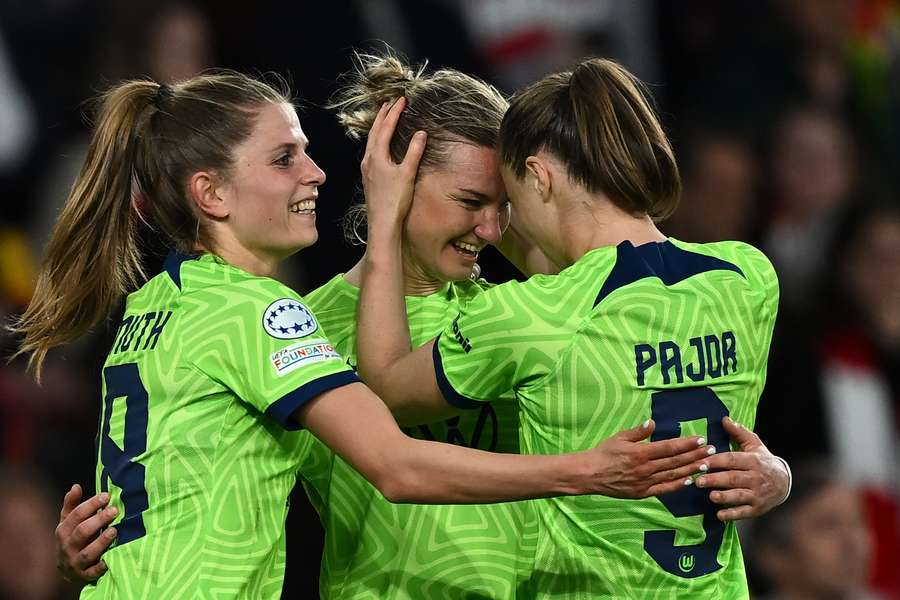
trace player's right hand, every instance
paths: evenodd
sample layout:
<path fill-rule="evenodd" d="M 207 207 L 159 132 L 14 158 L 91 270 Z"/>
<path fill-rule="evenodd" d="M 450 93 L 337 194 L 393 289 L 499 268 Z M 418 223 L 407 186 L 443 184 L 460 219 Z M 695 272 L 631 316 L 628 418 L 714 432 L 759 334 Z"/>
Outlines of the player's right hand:
<path fill-rule="evenodd" d="M 717 450 L 712 446 L 706 445 L 706 440 L 698 436 L 670 439 L 647 443 L 642 441 L 649 437 L 655 429 L 655 422 L 650 420 L 643 425 L 623 431 L 604 441 L 590 451 L 599 467 L 594 475 L 599 494 L 618 498 L 637 499 L 673 492 L 693 483 L 692 474 L 707 472 L 709 468 L 705 461 Z"/>
<path fill-rule="evenodd" d="M 426 133 L 422 131 L 416 132 L 411 139 L 404 157 L 401 163 L 395 163 L 390 152 L 390 144 L 398 121 L 406 105 L 406 99 L 401 97 L 392 103 L 387 103 L 382 106 L 368 135 L 365 153 L 361 163 L 362 179 L 366 202 L 370 241 L 384 231 L 390 231 L 403 222 L 411 205 L 419 163 L 426 147 Z"/>
<path fill-rule="evenodd" d="M 110 527 L 100 532 L 112 522 L 118 513 L 115 507 L 103 508 L 109 503 L 109 495 L 104 492 L 78 504 L 82 497 L 81 485 L 75 484 L 65 496 L 60 515 L 60 520 L 55 532 L 57 543 L 57 567 L 67 581 L 84 584 L 97 580 L 107 571 L 107 565 L 100 558 L 114 540 L 117 533 L 115 528 Z"/>

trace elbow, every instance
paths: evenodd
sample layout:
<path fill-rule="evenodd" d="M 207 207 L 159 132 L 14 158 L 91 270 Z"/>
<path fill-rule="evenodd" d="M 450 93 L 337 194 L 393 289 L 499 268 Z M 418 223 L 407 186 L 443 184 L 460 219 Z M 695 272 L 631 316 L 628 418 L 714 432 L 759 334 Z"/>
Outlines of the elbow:
<path fill-rule="evenodd" d="M 416 501 L 416 495 L 414 490 L 414 486 L 410 485 L 407 477 L 393 473 L 382 478 L 376 486 L 379 490 L 385 499 L 392 503 L 402 504 L 405 503 L 412 503 Z"/>
<path fill-rule="evenodd" d="M 386 465 L 372 483 L 376 487 L 386 500 L 392 503 L 402 504 L 403 503 L 414 503 L 418 501 L 420 494 L 417 493 L 418 486 L 416 484 L 415 478 L 408 470 L 396 465 Z"/>

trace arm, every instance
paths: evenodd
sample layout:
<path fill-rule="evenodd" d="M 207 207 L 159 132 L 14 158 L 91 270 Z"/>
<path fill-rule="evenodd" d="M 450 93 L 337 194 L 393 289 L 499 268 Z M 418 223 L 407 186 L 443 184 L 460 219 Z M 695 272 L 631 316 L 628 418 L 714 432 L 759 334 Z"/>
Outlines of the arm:
<path fill-rule="evenodd" d="M 696 484 L 699 488 L 711 488 L 710 501 L 726 506 L 716 514 L 721 521 L 729 521 L 760 516 L 785 501 L 790 493 L 791 483 L 791 472 L 786 462 L 769 451 L 758 436 L 726 416 L 723 420 L 723 426 L 740 447 L 740 451 L 722 453 L 707 460 L 709 469 L 719 471 L 698 477 Z"/>
<path fill-rule="evenodd" d="M 702 438 L 682 438 L 649 444 L 639 442 L 651 434 L 654 426 L 651 420 L 640 427 L 620 433 L 588 451 L 556 456 L 496 454 L 448 444 L 412 439 L 403 434 L 382 402 L 364 385 L 357 383 L 327 391 L 296 411 L 295 418 L 346 460 L 393 502 L 436 503 L 485 503 L 562 495 L 601 494 L 616 497 L 638 498 L 675 491 L 691 481 L 689 475 L 704 469 L 709 450 Z"/>
<path fill-rule="evenodd" d="M 111 527 L 106 528 L 114 519 L 118 512 L 114 506 L 103 510 L 109 500 L 109 495 L 104 492 L 78 504 L 82 496 L 81 486 L 75 484 L 65 496 L 59 522 L 55 532 L 57 547 L 57 567 L 66 580 L 82 586 L 99 578 L 107 571 L 107 564 L 100 558 L 116 538 L 116 529 Z"/>
<path fill-rule="evenodd" d="M 411 203 L 418 164 L 425 147 L 425 137 L 414 137 L 402 164 L 394 164 L 389 153 L 389 141 L 406 101 L 401 98 L 392 107 L 382 107 L 369 134 L 366 151 L 361 167 L 368 211 L 368 244 L 359 301 L 357 343 L 358 347 L 358 369 L 361 376 L 404 424 L 435 421 L 455 414 L 456 409 L 445 401 L 436 384 L 431 355 L 432 343 L 412 352 L 405 304 L 401 244 L 403 223 Z"/>

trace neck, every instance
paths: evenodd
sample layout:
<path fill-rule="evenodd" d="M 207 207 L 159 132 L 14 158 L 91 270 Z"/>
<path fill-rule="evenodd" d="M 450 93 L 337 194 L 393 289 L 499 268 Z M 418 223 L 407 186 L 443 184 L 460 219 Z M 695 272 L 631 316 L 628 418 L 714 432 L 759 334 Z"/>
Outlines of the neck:
<path fill-rule="evenodd" d="M 562 210 L 559 216 L 560 222 L 561 258 L 566 266 L 571 265 L 588 252 L 597 248 L 617 245 L 627 240 L 636 246 L 650 242 L 666 241 L 666 236 L 661 233 L 647 214 L 634 215 L 622 210 L 604 196 L 584 193 L 560 204 L 570 208 Z"/>
<path fill-rule="evenodd" d="M 248 273 L 258 276 L 274 277 L 280 260 L 253 251 L 238 244 L 217 244 L 217 248 L 207 248 L 199 244 L 194 248 L 198 252 L 207 252 L 214 253 L 231 265 L 241 269 Z"/>
<path fill-rule="evenodd" d="M 427 277 L 405 261 L 404 264 L 404 296 L 428 296 L 438 291 L 444 286 L 446 282 Z M 362 283 L 362 275 L 365 268 L 366 260 L 365 253 L 356 264 L 344 275 L 344 279 L 353 286 L 359 288 Z"/>

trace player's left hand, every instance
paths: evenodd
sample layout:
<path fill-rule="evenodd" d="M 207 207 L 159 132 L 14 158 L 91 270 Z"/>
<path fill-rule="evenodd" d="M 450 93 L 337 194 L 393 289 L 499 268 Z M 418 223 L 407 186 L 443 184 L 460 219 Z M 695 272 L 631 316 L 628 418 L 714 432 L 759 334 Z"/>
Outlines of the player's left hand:
<path fill-rule="evenodd" d="M 790 473 L 785 463 L 770 452 L 757 435 L 728 417 L 722 419 L 723 427 L 739 445 L 741 450 L 715 454 L 706 460 L 710 471 L 694 480 L 697 487 L 711 489 L 710 501 L 727 507 L 718 511 L 717 516 L 721 521 L 731 521 L 760 516 L 786 500 L 790 487 Z"/>

